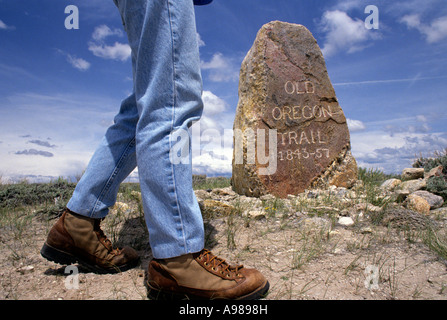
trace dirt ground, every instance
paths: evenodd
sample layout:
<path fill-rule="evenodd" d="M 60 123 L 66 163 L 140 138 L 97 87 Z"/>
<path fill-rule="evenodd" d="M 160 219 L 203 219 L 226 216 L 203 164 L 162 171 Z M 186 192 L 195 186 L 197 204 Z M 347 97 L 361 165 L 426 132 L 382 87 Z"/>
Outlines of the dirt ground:
<path fill-rule="evenodd" d="M 270 300 L 381 300 L 394 299 L 405 300 L 412 299 L 447 300 L 447 264 L 424 245 L 414 234 L 383 226 L 359 222 L 351 226 L 344 226 L 325 217 L 317 217 L 298 212 L 286 216 L 266 215 L 255 218 L 231 216 L 205 220 L 206 236 L 206 245 L 215 254 L 234 264 L 242 264 L 246 267 L 257 268 L 270 280 L 270 290 L 265 299 Z M 82 300 L 106 300 L 110 299 L 139 300 L 148 299 L 145 283 L 147 265 L 152 257 L 144 226 L 138 217 L 128 218 L 116 233 L 116 243 L 136 246 L 141 258 L 141 264 L 135 268 L 119 274 L 99 275 L 75 266 L 78 272 L 77 281 L 72 269 L 45 260 L 40 254 L 40 249 L 55 219 L 47 220 L 35 215 L 29 222 L 29 226 L 19 232 L 12 227 L 4 227 L 0 234 L 0 299 L 5 300 Z"/>

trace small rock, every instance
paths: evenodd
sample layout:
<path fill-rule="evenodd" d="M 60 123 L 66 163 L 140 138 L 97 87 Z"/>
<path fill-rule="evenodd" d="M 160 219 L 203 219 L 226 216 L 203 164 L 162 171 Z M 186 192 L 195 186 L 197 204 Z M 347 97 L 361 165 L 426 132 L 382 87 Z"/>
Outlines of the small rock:
<path fill-rule="evenodd" d="M 131 196 L 132 196 L 137 199 L 139 200 L 143 199 L 142 198 L 141 192 L 137 191 L 131 191 Z"/>
<path fill-rule="evenodd" d="M 442 206 L 444 203 L 444 201 L 442 197 L 434 194 L 427 191 L 421 190 L 420 190 L 413 193 L 411 194 L 419 196 L 423 198 L 429 203 L 430 207 L 430 209 L 436 209 L 442 207 Z"/>
<path fill-rule="evenodd" d="M 248 212 L 247 211 L 247 216 L 252 219 L 256 220 L 260 220 L 264 218 L 265 218 L 265 212 L 263 211 L 257 210 L 253 210 Z"/>
<path fill-rule="evenodd" d="M 29 266 L 24 266 L 17 269 L 17 273 L 18 272 L 22 274 L 27 274 L 33 272 L 34 272 L 34 267 L 31 265 L 27 265 Z"/>
<path fill-rule="evenodd" d="M 353 219 L 349 217 L 340 217 L 338 221 L 338 225 L 339 224 L 343 226 L 352 226 L 354 223 Z"/>
<path fill-rule="evenodd" d="M 319 195 L 319 193 L 314 191 L 309 191 L 307 194 L 307 198 L 310 199 L 314 199 L 318 197 Z"/>
<path fill-rule="evenodd" d="M 351 208 L 346 208 L 348 209 L 342 209 L 342 210 L 338 212 L 338 216 L 351 216 L 356 213 L 355 209 Z M 336 210 L 335 212 L 337 212 Z"/>
<path fill-rule="evenodd" d="M 435 176 L 442 176 L 443 166 L 439 166 L 432 169 L 427 173 L 426 172 L 424 178 L 427 179 L 428 179 Z"/>
<path fill-rule="evenodd" d="M 114 206 L 111 209 L 115 211 L 123 212 L 127 212 L 129 209 L 129 205 L 125 203 L 121 202 L 116 202 Z"/>
<path fill-rule="evenodd" d="M 210 193 L 205 190 L 195 190 L 194 192 L 196 197 L 199 202 L 209 198 L 211 197 Z"/>
<path fill-rule="evenodd" d="M 447 219 L 447 207 L 443 207 L 431 211 L 430 214 L 434 218 L 439 220 L 443 219 Z"/>
<path fill-rule="evenodd" d="M 389 191 L 393 191 L 396 187 L 402 183 L 402 181 L 398 179 L 392 178 L 393 179 L 389 179 L 385 181 L 384 181 L 380 187 L 381 187 L 381 189 Z"/>
<path fill-rule="evenodd" d="M 409 191 L 399 190 L 397 190 L 394 192 L 396 197 L 397 202 L 402 202 L 407 198 L 410 193 Z"/>
<path fill-rule="evenodd" d="M 372 228 L 367 226 L 368 227 L 365 227 L 361 228 L 360 233 L 363 234 L 371 234 L 373 232 Z"/>
<path fill-rule="evenodd" d="M 340 210 L 337 208 L 329 206 L 314 206 L 316 207 L 312 207 L 312 211 L 319 213 L 325 214 L 328 213 L 339 213 Z"/>
<path fill-rule="evenodd" d="M 275 196 L 271 194 L 266 194 L 259 197 L 259 199 L 263 201 L 275 200 Z"/>
<path fill-rule="evenodd" d="M 401 176 L 403 180 L 413 180 L 417 179 L 424 178 L 424 172 L 425 174 L 424 168 L 406 168 L 402 171 L 402 175 Z"/>
<path fill-rule="evenodd" d="M 357 188 L 361 188 L 365 185 L 364 184 L 362 180 L 357 180 L 352 187 L 353 189 Z"/>
<path fill-rule="evenodd" d="M 298 197 L 295 195 L 289 195 L 291 194 L 287 195 L 287 199 L 290 200 L 294 200 Z"/>
<path fill-rule="evenodd" d="M 404 206 L 408 209 L 415 211 L 424 215 L 428 215 L 430 212 L 430 205 L 424 198 L 417 195 L 411 194 L 407 197 L 407 198 L 404 203 Z"/>
<path fill-rule="evenodd" d="M 340 231 L 338 230 L 332 230 L 329 232 L 329 236 L 331 237 L 336 236 L 340 236 Z"/>
<path fill-rule="evenodd" d="M 426 180 L 424 179 L 420 179 L 416 180 L 411 180 L 403 182 L 398 186 L 395 188 L 395 192 L 398 196 L 399 200 L 401 200 L 405 199 L 405 197 L 414 192 L 422 189 L 426 187 Z"/>
<path fill-rule="evenodd" d="M 333 254 L 339 254 L 343 253 L 343 250 L 340 248 L 336 247 L 333 251 Z"/>
<path fill-rule="evenodd" d="M 240 196 L 238 199 L 240 206 L 244 208 L 254 208 L 259 209 L 263 207 L 263 202 L 261 199 L 253 197 Z"/>
<path fill-rule="evenodd" d="M 222 215 L 226 216 L 231 214 L 236 210 L 233 206 L 223 202 L 215 200 L 207 199 L 206 199 L 202 201 L 199 201 L 199 205 L 202 212 L 205 216 L 211 216 Z"/>
<path fill-rule="evenodd" d="M 222 188 L 217 188 L 212 190 L 212 194 L 213 193 L 217 195 L 224 196 L 236 196 L 237 194 L 233 191 L 231 185 L 230 187 Z"/>
<path fill-rule="evenodd" d="M 380 212 L 382 209 L 380 207 L 372 205 L 373 204 L 367 203 L 358 203 L 360 204 L 356 204 L 354 207 L 356 211 L 369 212 Z"/>

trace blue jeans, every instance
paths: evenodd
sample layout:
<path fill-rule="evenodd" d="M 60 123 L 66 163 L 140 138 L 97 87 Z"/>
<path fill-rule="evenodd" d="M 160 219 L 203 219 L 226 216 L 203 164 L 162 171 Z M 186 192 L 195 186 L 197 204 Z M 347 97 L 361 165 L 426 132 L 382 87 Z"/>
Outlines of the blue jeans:
<path fill-rule="evenodd" d="M 201 96 L 202 92 L 202 82 L 193 0 L 113 0 L 119 9 L 132 53 L 132 66 L 134 86 L 132 94 L 122 102 L 120 110 L 88 165 L 67 206 L 71 211 L 93 218 L 104 218 L 108 213 L 108 208 L 114 205 L 121 182 L 138 166 L 138 171 L 146 223 L 148 228 L 150 245 L 155 258 L 169 258 L 200 251 L 204 245 L 204 228 L 201 213 L 192 188 L 191 143 L 191 135 L 179 140 L 189 150 L 188 161 L 170 161 L 170 149 L 178 142 L 171 137 L 174 132 L 187 132 L 193 122 L 200 119 L 203 107 Z"/>

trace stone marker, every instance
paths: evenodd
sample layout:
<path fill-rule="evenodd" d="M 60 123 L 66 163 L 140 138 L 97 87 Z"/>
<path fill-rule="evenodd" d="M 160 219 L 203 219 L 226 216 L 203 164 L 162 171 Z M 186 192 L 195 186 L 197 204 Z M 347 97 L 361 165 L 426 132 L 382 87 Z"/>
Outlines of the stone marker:
<path fill-rule="evenodd" d="M 324 59 L 320 49 L 311 33 L 304 26 L 276 21 L 264 25 L 259 32 L 253 45 L 244 60 L 241 68 L 239 87 L 239 100 L 234 123 L 234 145 L 232 181 L 233 189 L 240 194 L 257 197 L 269 193 L 283 198 L 290 194 L 296 195 L 311 187 L 318 185 L 333 185 L 341 187 L 349 187 L 357 180 L 357 165 L 350 151 L 350 137 L 345 116 L 338 102 L 328 75 Z"/>

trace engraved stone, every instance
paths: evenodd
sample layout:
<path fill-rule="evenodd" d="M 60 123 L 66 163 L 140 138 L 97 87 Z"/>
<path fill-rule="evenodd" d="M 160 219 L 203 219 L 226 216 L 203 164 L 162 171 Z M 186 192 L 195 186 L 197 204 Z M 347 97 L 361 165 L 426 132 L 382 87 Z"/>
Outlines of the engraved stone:
<path fill-rule="evenodd" d="M 350 187 L 357 178 L 357 165 L 350 151 L 350 137 L 345 116 L 338 102 L 328 75 L 324 59 L 320 49 L 311 33 L 304 26 L 276 21 L 264 25 L 259 32 L 253 45 L 244 60 L 241 68 L 239 87 L 239 99 L 234 126 L 234 146 L 232 184 L 234 190 L 240 194 L 259 197 L 264 194 L 271 194 L 284 198 L 289 194 L 295 195 L 314 186 L 335 185 L 341 187 Z"/>

